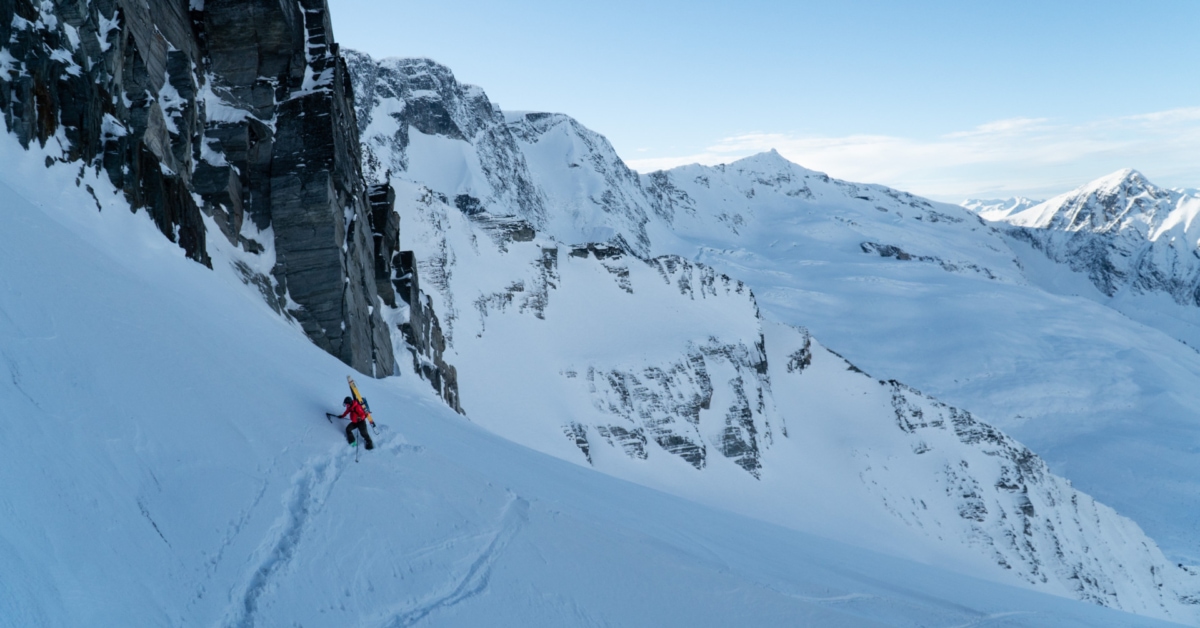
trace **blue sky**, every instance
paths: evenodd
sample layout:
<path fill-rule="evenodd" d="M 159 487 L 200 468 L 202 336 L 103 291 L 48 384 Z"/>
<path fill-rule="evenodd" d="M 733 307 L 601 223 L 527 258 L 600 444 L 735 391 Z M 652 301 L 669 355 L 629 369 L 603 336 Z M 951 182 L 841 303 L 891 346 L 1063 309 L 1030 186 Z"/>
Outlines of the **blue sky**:
<path fill-rule="evenodd" d="M 706 2 L 609 0 L 605 2 L 435 0 L 330 0 L 336 37 L 344 45 L 378 56 L 426 56 L 449 66 L 462 81 L 481 86 L 502 109 L 564 112 L 608 137 L 622 157 L 640 171 L 694 162 L 717 164 L 773 147 L 802 165 L 845 179 L 883 183 L 947 201 L 972 196 L 1049 196 L 1126 166 L 1136 168 L 1161 185 L 1200 187 L 1200 87 L 1195 66 L 1200 57 L 1200 2 L 1193 0 L 1131 2 L 1047 0 L 881 2 L 870 0 Z"/>

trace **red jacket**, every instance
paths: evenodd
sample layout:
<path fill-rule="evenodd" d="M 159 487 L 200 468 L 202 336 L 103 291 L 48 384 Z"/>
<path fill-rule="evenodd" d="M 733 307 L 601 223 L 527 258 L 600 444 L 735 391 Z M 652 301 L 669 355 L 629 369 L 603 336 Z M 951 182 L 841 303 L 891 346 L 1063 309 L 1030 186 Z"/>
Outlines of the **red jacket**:
<path fill-rule="evenodd" d="M 352 423 L 357 423 L 367 419 L 367 413 L 358 401 L 352 401 L 340 418 L 346 418 L 348 414 Z"/>

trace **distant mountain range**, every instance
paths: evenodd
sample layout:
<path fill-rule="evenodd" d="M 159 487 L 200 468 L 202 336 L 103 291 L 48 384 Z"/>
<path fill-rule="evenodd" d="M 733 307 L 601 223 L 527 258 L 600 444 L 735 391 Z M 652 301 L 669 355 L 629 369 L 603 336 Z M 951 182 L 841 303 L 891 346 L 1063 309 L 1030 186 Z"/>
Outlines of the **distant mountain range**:
<path fill-rule="evenodd" d="M 969 199 L 961 203 L 962 206 L 979 214 L 987 220 L 999 220 L 1015 213 L 1023 211 L 1042 202 L 1022 197 L 1015 197 L 1006 199 Z"/>
<path fill-rule="evenodd" d="M 690 166 L 640 176 L 627 168 L 606 140 L 564 114 L 504 113 L 477 87 L 458 84 L 450 70 L 426 59 L 382 60 L 348 51 L 367 173 L 389 180 L 422 277 L 447 330 L 447 354 L 459 370 L 463 406 L 474 421 L 517 442 L 624 478 L 756 517 L 892 552 L 938 554 L 950 565 L 990 564 L 993 576 L 1116 607 L 1193 620 L 1191 575 L 1156 553 L 1141 554 L 1149 541 L 1110 544 L 1114 536 L 1142 539 L 1117 515 L 1075 492 L 1029 450 L 971 415 L 909 387 L 943 383 L 922 377 L 931 370 L 961 378 L 974 356 L 960 352 L 957 337 L 982 348 L 970 324 L 984 324 L 1006 337 L 1023 327 L 1017 320 L 981 319 L 980 300 L 1014 292 L 1020 305 L 1079 312 L 1031 282 L 1009 235 L 962 207 L 937 203 L 881 186 L 849 183 L 797 166 L 772 151 L 718 167 Z M 1017 214 L 1034 201 L 975 205 L 976 210 Z M 958 395 L 971 403 L 993 415 L 996 405 L 977 395 Z M 999 356 L 1019 360 L 1020 347 L 1007 346 Z M 1046 329 L 1024 326 L 1026 335 L 1045 338 Z M 921 365 L 904 374 L 896 359 Z M 1113 574 L 1115 564 L 1143 566 Z M 1039 375 L 1023 368 L 1021 382 Z M 1046 396 L 1023 400 L 1036 408 Z M 1006 394 L 990 384 L 988 395 Z"/>
<path fill-rule="evenodd" d="M 1005 209 L 966 205 L 988 218 L 1011 225 L 1007 233 L 1028 242 L 1052 259 L 1088 276 L 1094 286 L 1109 298 L 1125 290 L 1137 295 L 1165 293 L 1182 306 L 1200 306 L 1200 225 L 1195 223 L 1200 211 L 1200 197 L 1186 191 L 1169 190 L 1156 186 L 1135 170 L 1126 169 L 1096 180 L 1067 193 L 1041 203 L 1022 200 L 1005 203 Z"/>
<path fill-rule="evenodd" d="M 0 185 L 8 202 L 0 250 L 0 403 L 20 428 L 4 441 L 0 534 L 0 625 L 321 623 L 408 626 L 439 615 L 449 623 L 736 623 L 803 621 L 957 625 L 1013 616 L 979 585 L 910 591 L 909 575 L 931 583 L 951 572 L 991 579 L 1006 605 L 1018 605 L 1007 584 L 1172 621 L 1200 625 L 1200 555 L 1191 507 L 1200 488 L 1200 238 L 1195 191 L 1162 189 L 1125 170 L 1053 199 L 938 203 L 880 185 L 844 182 L 767 152 L 728 164 L 635 173 L 604 138 L 563 113 L 507 112 L 430 59 L 375 59 L 337 47 L 326 1 L 273 2 L 0 1 L 0 108 L 10 135 L 0 145 Z M 387 420 L 364 464 L 335 417 L 351 369 Z M 1047 617 L 1097 617 L 1063 601 Z"/>

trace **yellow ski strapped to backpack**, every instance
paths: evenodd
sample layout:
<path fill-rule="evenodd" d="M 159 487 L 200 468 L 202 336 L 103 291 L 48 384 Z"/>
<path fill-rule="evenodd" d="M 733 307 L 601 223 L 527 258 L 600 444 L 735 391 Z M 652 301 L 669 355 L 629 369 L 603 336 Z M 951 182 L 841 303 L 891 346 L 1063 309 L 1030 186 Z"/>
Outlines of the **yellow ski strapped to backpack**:
<path fill-rule="evenodd" d="M 347 380 L 353 397 L 363 408 L 367 414 L 367 419 L 373 427 L 375 423 L 368 406 L 358 390 L 355 382 L 351 376 L 347 376 Z"/>

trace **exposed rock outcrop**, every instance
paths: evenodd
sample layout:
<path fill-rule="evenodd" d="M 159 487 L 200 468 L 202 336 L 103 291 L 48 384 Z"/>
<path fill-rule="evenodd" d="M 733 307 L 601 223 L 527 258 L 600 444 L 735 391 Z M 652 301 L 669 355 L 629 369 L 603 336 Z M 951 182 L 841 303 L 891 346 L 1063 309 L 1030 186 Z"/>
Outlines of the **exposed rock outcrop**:
<path fill-rule="evenodd" d="M 1165 293 L 1181 305 L 1200 306 L 1200 228 L 1194 218 L 1200 210 L 1200 197 L 1184 191 L 1169 190 L 1156 186 L 1135 170 L 1126 169 L 1096 180 L 1073 191 L 1003 218 L 1008 225 L 1007 233 L 1032 245 L 1050 258 L 1086 275 L 1100 292 L 1110 297 L 1125 289 L 1136 294 Z"/>
<path fill-rule="evenodd" d="M 132 0 L 0 0 L 0 42 L 4 42 L 0 104 L 8 128 L 23 144 L 61 147 L 60 161 L 104 171 L 136 211 L 145 209 L 165 236 L 180 245 L 192 259 L 211 266 L 205 215 L 222 235 L 254 255 L 270 250 L 275 256 L 272 277 L 247 277 L 257 285 L 267 284 L 316 344 L 363 373 L 380 376 L 394 373 L 392 343 L 378 310 L 375 251 L 395 230 L 372 231 L 352 96 L 345 64 L 337 54 L 326 0 L 229 0 L 136 2 Z M 261 233 L 274 235 L 273 247 L 252 240 Z M 243 230 L 246 218 L 258 229 Z"/>
<path fill-rule="evenodd" d="M 523 157 L 500 112 L 480 89 L 459 84 L 449 69 L 428 59 L 390 59 L 377 62 L 367 55 L 349 50 L 345 52 L 357 98 L 359 132 L 362 136 L 365 168 L 372 180 L 383 180 L 389 171 L 398 174 L 421 164 L 411 164 L 408 154 L 413 132 L 468 143 L 478 147 L 478 152 L 493 157 L 479 173 L 479 178 L 465 180 L 461 189 L 438 191 L 453 197 L 463 195 L 474 198 L 471 205 L 481 210 L 513 208 L 536 227 L 542 227 L 546 218 L 545 199 L 533 184 Z"/>
<path fill-rule="evenodd" d="M 649 258 L 650 246 L 647 225 L 652 208 L 636 173 L 626 166 L 606 139 L 563 114 L 502 112 L 480 88 L 459 83 L 448 68 L 428 59 L 386 59 L 377 61 L 362 53 L 345 52 L 356 91 L 359 127 L 363 143 L 364 165 L 369 177 L 380 180 L 388 174 L 420 182 L 451 199 L 463 213 L 513 216 L 528 223 L 532 229 L 564 242 L 603 241 L 621 234 L 636 255 Z M 457 173 L 448 178 L 409 158 L 414 151 L 428 151 L 433 147 L 445 158 L 438 160 L 439 168 Z"/>
<path fill-rule="evenodd" d="M 419 271 L 412 251 L 403 251 L 396 255 L 394 282 L 396 292 L 408 308 L 407 321 L 397 325 L 412 356 L 414 371 L 429 382 L 447 404 L 459 412 L 464 412 L 460 402 L 456 367 L 446 362 L 444 356 L 447 346 L 440 322 L 434 310 L 431 298 L 420 290 Z"/>

